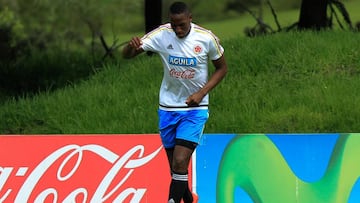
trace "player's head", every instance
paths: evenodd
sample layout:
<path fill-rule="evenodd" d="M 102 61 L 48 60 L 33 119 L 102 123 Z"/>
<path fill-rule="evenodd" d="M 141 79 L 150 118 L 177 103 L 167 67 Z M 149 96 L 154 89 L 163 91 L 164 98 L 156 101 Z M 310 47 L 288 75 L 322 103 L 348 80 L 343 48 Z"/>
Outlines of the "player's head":
<path fill-rule="evenodd" d="M 185 38 L 190 31 L 191 27 L 192 16 L 190 11 L 188 7 L 185 3 L 181 2 L 175 2 L 170 6 L 169 13 L 169 17 L 172 29 L 173 29 L 175 33 L 178 38 Z"/>

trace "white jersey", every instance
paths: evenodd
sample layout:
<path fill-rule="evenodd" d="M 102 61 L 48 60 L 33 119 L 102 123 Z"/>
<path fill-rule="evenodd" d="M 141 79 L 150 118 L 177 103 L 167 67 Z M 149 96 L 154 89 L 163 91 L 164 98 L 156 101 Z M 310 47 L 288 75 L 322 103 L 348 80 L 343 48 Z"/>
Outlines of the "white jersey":
<path fill-rule="evenodd" d="M 208 79 L 208 64 L 209 60 L 218 60 L 223 54 L 224 50 L 216 36 L 209 31 L 195 24 L 191 23 L 191 28 L 189 34 L 183 38 L 178 38 L 172 29 L 170 23 L 168 23 L 158 27 L 158 28 L 145 35 L 142 39 L 142 48 L 146 51 L 157 52 L 160 56 L 163 64 L 164 72 L 162 83 L 160 89 L 159 99 L 160 109 L 171 111 L 195 109 L 193 108 L 208 109 L 209 97 L 207 94 L 201 102 L 198 107 L 188 107 L 185 102 L 188 97 L 202 88 L 206 83 Z"/>

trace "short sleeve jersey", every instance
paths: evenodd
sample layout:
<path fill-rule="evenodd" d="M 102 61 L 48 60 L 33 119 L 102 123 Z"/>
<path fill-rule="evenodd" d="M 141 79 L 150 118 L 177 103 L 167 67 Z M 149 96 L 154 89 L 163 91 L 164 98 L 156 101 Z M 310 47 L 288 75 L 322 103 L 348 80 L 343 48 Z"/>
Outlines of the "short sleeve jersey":
<path fill-rule="evenodd" d="M 191 22 L 191 28 L 189 34 L 183 38 L 178 38 L 172 29 L 170 23 L 167 23 L 146 34 L 142 39 L 142 47 L 144 51 L 149 51 L 158 53 L 160 56 L 163 64 L 164 72 L 163 78 L 160 89 L 159 99 L 160 109 L 171 111 L 186 110 L 195 108 L 206 109 L 208 108 L 209 100 L 209 95 L 206 95 L 201 102 L 198 107 L 188 107 L 185 102 L 188 97 L 202 88 L 206 83 L 208 79 L 208 66 L 209 60 L 218 60 L 223 54 L 224 50 L 222 46 L 220 45 L 219 40 L 212 32 L 201 27 Z"/>

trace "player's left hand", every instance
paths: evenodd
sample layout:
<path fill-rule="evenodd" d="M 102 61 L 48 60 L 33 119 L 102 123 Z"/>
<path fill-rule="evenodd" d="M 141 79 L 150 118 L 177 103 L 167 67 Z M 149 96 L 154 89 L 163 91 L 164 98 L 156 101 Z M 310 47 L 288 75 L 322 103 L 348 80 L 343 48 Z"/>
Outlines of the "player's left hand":
<path fill-rule="evenodd" d="M 185 103 L 189 106 L 199 106 L 199 105 L 202 100 L 204 96 L 201 92 L 197 92 L 193 94 L 188 97 Z"/>

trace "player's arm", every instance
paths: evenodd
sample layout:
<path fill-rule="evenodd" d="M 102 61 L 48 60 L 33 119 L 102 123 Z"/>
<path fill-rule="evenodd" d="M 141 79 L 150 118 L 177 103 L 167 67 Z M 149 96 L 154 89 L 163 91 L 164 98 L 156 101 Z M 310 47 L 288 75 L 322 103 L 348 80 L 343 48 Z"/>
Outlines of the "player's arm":
<path fill-rule="evenodd" d="M 215 60 L 212 61 L 212 62 L 215 67 L 215 71 L 212 75 L 207 83 L 201 90 L 202 91 L 204 95 L 208 94 L 214 87 L 218 85 L 225 76 L 227 73 L 227 66 L 226 61 L 224 55 L 222 55 L 219 59 Z"/>
<path fill-rule="evenodd" d="M 122 50 L 122 56 L 125 58 L 132 58 L 145 51 L 141 48 L 142 43 L 141 39 L 138 37 L 134 37 L 127 43 L 128 44 L 124 46 Z"/>
<path fill-rule="evenodd" d="M 225 76 L 227 73 L 227 66 L 226 61 L 224 55 L 222 55 L 219 59 L 212 61 L 212 62 L 215 67 L 215 71 L 212 75 L 209 80 L 206 84 L 201 90 L 190 96 L 188 98 L 185 103 L 190 106 L 194 105 L 198 105 L 206 94 L 208 94 L 212 89 L 218 85 Z"/>

